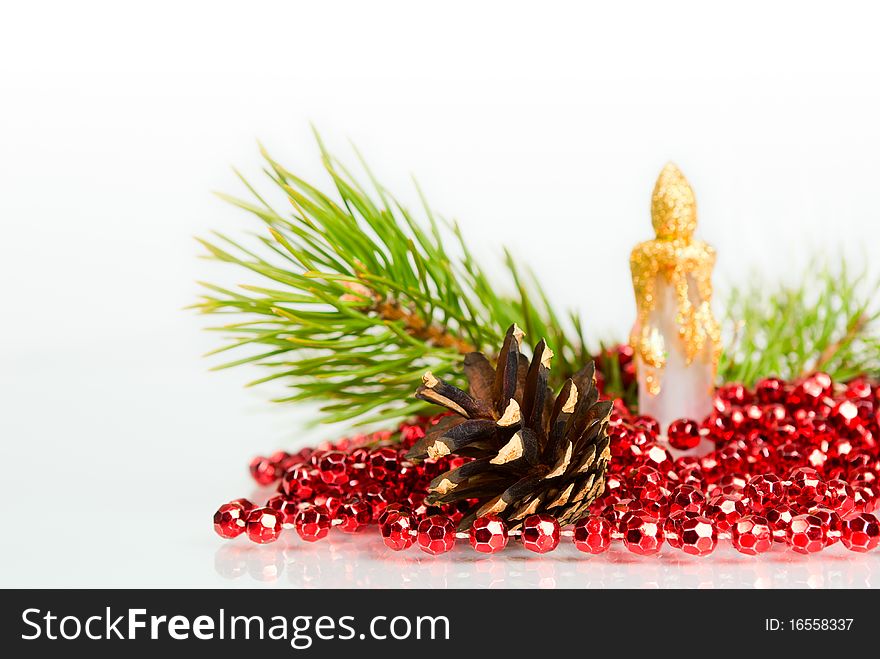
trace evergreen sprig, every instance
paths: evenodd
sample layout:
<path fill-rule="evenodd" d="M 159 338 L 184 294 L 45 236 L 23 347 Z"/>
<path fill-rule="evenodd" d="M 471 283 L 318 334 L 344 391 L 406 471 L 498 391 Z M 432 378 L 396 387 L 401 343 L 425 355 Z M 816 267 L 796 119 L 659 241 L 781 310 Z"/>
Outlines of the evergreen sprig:
<path fill-rule="evenodd" d="M 278 401 L 322 400 L 323 421 L 355 420 L 365 423 L 409 416 L 426 410 L 426 404 L 411 397 L 426 369 L 440 376 L 461 385 L 460 362 L 468 351 L 491 351 L 501 343 L 503 330 L 515 321 L 535 343 L 543 336 L 555 350 L 554 371 L 558 381 L 575 373 L 588 358 L 578 317 L 574 313 L 561 317 L 543 294 L 533 275 L 505 251 L 510 295 L 500 294 L 469 248 L 458 225 L 437 218 L 422 197 L 424 219 L 419 220 L 377 181 L 360 159 L 372 187 L 367 191 L 338 160 L 330 155 L 318 137 L 322 161 L 333 187 L 329 194 L 292 173 L 262 150 L 266 174 L 291 209 L 280 213 L 244 177 L 240 177 L 253 199 L 219 196 L 250 213 L 265 226 L 248 246 L 219 233 L 211 240 L 201 240 L 210 258 L 252 271 L 256 281 L 231 290 L 204 282 L 205 293 L 195 307 L 204 313 L 228 315 L 243 319 L 213 328 L 229 337 L 228 342 L 211 354 L 234 350 L 245 355 L 215 367 L 219 369 L 250 363 L 265 367 L 269 373 L 250 384 L 282 379 L 292 392 Z"/>
<path fill-rule="evenodd" d="M 870 281 L 864 272 L 854 273 L 848 268 L 844 258 L 837 264 L 814 260 L 797 285 L 785 284 L 768 288 L 766 281 L 756 276 L 745 286 L 733 288 L 726 302 L 726 317 L 723 324 L 728 339 L 719 366 L 719 379 L 723 382 L 741 382 L 751 387 L 760 378 L 771 376 L 794 379 L 816 371 L 825 371 L 837 381 L 845 381 L 859 375 L 880 376 L 880 328 L 877 323 L 880 312 L 876 298 L 878 282 Z"/>

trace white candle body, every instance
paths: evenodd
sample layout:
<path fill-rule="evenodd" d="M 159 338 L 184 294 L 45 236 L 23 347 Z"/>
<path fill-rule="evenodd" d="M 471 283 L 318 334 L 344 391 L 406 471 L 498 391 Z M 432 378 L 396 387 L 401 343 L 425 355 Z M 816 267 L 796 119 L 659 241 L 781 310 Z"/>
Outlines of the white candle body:
<path fill-rule="evenodd" d="M 701 421 L 712 411 L 715 372 L 711 345 L 707 345 L 688 363 L 685 347 L 679 333 L 678 314 L 674 287 L 663 277 L 658 275 L 656 286 L 656 305 L 647 318 L 649 324 L 662 340 L 665 351 L 665 367 L 655 370 L 655 375 L 659 380 L 660 392 L 652 395 L 646 383 L 646 375 L 649 369 L 637 354 L 639 412 L 657 418 L 664 436 L 670 422 L 680 418 L 686 418 Z M 696 285 L 688 285 L 692 303 L 698 304 L 700 300 L 694 298 Z M 636 336 L 640 328 L 636 327 Z"/>

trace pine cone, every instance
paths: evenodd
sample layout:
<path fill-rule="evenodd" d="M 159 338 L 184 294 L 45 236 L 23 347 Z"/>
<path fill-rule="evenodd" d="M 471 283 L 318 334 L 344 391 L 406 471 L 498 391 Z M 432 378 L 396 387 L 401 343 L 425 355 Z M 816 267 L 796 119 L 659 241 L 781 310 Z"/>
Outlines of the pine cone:
<path fill-rule="evenodd" d="M 543 339 L 535 347 L 531 362 L 519 351 L 523 333 L 515 324 L 507 332 L 495 369 L 481 352 L 467 354 L 463 367 L 469 382 L 469 394 L 427 373 L 416 397 L 442 406 L 458 415 L 445 417 L 433 430 L 413 446 L 407 457 L 416 461 L 453 454 L 474 459 L 432 480 L 426 504 L 443 504 L 466 500 L 478 501 L 460 521 L 459 530 L 467 530 L 478 516 L 493 513 L 506 520 L 511 530 L 518 528 L 526 516 L 539 512 L 553 515 L 561 525 L 572 523 L 587 514 L 590 503 L 604 492 L 606 468 L 610 457 L 607 423 L 612 407 L 611 401 L 598 401 L 592 362 L 573 378 L 567 379 L 556 398 L 547 384 L 552 353 Z"/>

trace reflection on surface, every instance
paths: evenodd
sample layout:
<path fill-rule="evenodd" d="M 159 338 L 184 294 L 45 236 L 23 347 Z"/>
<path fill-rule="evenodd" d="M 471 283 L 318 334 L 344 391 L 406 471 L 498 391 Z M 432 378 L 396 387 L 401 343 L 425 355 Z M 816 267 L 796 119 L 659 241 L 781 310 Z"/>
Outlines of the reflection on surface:
<path fill-rule="evenodd" d="M 431 557 L 414 548 L 400 554 L 387 549 L 374 532 L 350 536 L 334 535 L 314 545 L 302 542 L 290 532 L 272 545 L 257 546 L 242 538 L 222 544 L 215 554 L 215 571 L 225 579 L 243 581 L 245 585 L 260 582 L 300 588 L 340 587 L 345 588 L 397 587 L 402 588 L 623 588 L 876 588 L 875 575 L 880 569 L 880 554 L 855 554 L 835 545 L 819 555 L 804 556 L 779 548 L 762 557 L 744 557 L 728 546 L 720 548 L 711 557 L 699 559 L 667 547 L 659 557 L 639 557 L 618 546 L 599 556 L 584 555 L 570 545 L 562 546 L 550 555 L 538 556 L 511 545 L 503 553 L 492 557 L 479 555 L 463 544 L 447 555 Z"/>

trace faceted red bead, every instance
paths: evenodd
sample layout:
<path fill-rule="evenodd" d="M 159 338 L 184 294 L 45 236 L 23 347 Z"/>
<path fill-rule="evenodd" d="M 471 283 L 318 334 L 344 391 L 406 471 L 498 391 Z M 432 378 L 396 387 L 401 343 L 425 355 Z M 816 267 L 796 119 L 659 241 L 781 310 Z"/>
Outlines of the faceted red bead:
<path fill-rule="evenodd" d="M 760 474 L 751 478 L 743 491 L 743 495 L 752 511 L 759 514 L 778 505 L 785 499 L 786 489 L 784 484 L 776 474 Z"/>
<path fill-rule="evenodd" d="M 749 391 L 741 383 L 730 383 L 719 387 L 716 392 L 716 396 L 726 401 L 736 405 L 742 405 L 749 401 Z"/>
<path fill-rule="evenodd" d="M 826 547 L 835 543 L 841 538 L 842 524 L 841 517 L 834 511 L 824 507 L 818 507 L 809 511 L 809 514 L 813 515 L 820 519 L 823 526 L 826 530 Z"/>
<path fill-rule="evenodd" d="M 399 502 L 389 503 L 376 519 L 377 524 L 383 524 L 388 515 L 393 512 L 409 515 L 413 515 L 412 511 L 404 504 Z"/>
<path fill-rule="evenodd" d="M 266 507 L 256 508 L 248 513 L 246 520 L 246 529 L 249 539 L 254 542 L 260 544 L 265 544 L 273 542 L 277 540 L 282 530 L 282 514 L 276 510 Z"/>
<path fill-rule="evenodd" d="M 705 516 L 714 521 L 719 532 L 728 532 L 733 524 L 745 515 L 745 506 L 741 498 L 733 495 L 719 495 L 709 499 L 706 505 Z"/>
<path fill-rule="evenodd" d="M 544 514 L 530 515 L 525 519 L 521 528 L 521 538 L 525 548 L 536 553 L 545 553 L 553 550 L 558 546 L 560 539 L 560 525 L 554 517 Z"/>
<path fill-rule="evenodd" d="M 670 515 L 683 510 L 702 514 L 705 506 L 705 498 L 702 492 L 696 488 L 690 485 L 683 484 L 678 486 L 673 489 L 669 498 L 669 513 Z"/>
<path fill-rule="evenodd" d="M 867 552 L 877 547 L 880 542 L 880 523 L 875 515 L 868 513 L 860 513 L 844 520 L 841 531 L 841 541 L 848 549 L 858 552 Z"/>
<path fill-rule="evenodd" d="M 333 519 L 339 521 L 338 528 L 345 533 L 354 533 L 360 530 L 372 522 L 372 509 L 369 503 L 361 499 L 355 498 L 343 502 L 337 509 Z"/>
<path fill-rule="evenodd" d="M 298 511 L 298 506 L 297 502 L 286 498 L 283 494 L 277 494 L 269 499 L 266 503 L 266 507 L 271 508 L 277 511 L 281 514 L 282 524 L 292 524 Z"/>
<path fill-rule="evenodd" d="M 326 492 L 320 492 L 314 495 L 312 503 L 316 506 L 320 506 L 326 509 L 332 520 L 345 499 L 341 493 Z"/>
<path fill-rule="evenodd" d="M 636 426 L 644 429 L 656 436 L 660 431 L 659 422 L 653 416 L 647 415 L 640 415 L 633 418 L 632 423 Z"/>
<path fill-rule="evenodd" d="M 369 474 L 372 479 L 379 481 L 383 481 L 396 476 L 399 458 L 397 449 L 389 447 L 381 447 L 370 452 L 369 459 Z"/>
<path fill-rule="evenodd" d="M 678 539 L 684 552 L 692 555 L 703 556 L 711 554 L 717 546 L 718 537 L 715 525 L 712 521 L 704 517 L 683 518 L 678 527 Z"/>
<path fill-rule="evenodd" d="M 877 491 L 873 485 L 867 484 L 860 484 L 853 487 L 855 504 L 853 510 L 860 513 L 863 512 L 869 513 L 874 511 L 877 499 Z"/>
<path fill-rule="evenodd" d="M 415 524 L 411 515 L 401 510 L 394 510 L 383 513 L 383 522 L 379 525 L 384 544 L 393 550 L 398 551 L 404 550 L 410 547 L 416 540 Z"/>
<path fill-rule="evenodd" d="M 241 534 L 245 529 L 245 523 L 244 518 L 247 512 L 238 502 L 230 502 L 220 506 L 214 515 L 213 520 L 214 528 L 217 534 L 222 537 L 227 539 L 234 538 Z"/>
<path fill-rule="evenodd" d="M 659 552 L 664 540 L 664 532 L 658 519 L 635 512 L 631 512 L 624 515 L 620 523 L 620 531 L 623 535 L 623 541 L 628 550 L 639 555 L 651 555 Z"/>
<path fill-rule="evenodd" d="M 252 478 L 260 485 L 265 486 L 269 485 L 277 479 L 278 475 L 277 471 L 278 465 L 266 457 L 260 456 L 256 456 L 251 462 L 249 467 Z"/>
<path fill-rule="evenodd" d="M 317 467 L 320 478 L 325 484 L 336 486 L 340 486 L 348 484 L 349 480 L 348 465 L 348 459 L 346 454 L 340 451 L 330 451 L 322 455 L 320 459 Z"/>
<path fill-rule="evenodd" d="M 755 393 L 759 403 L 766 404 L 780 403 L 785 399 L 786 393 L 786 385 L 784 381 L 778 378 L 767 378 L 757 382 L 755 389 Z"/>
<path fill-rule="evenodd" d="M 607 550 L 610 546 L 613 527 L 604 517 L 591 515 L 578 521 L 574 527 L 573 543 L 577 549 L 585 553 L 598 554 Z"/>
<path fill-rule="evenodd" d="M 827 545 L 827 530 L 819 517 L 811 514 L 799 514 L 792 519 L 787 531 L 786 540 L 791 549 L 799 553 L 814 553 L 822 550 Z"/>
<path fill-rule="evenodd" d="M 643 465 L 649 466 L 655 469 L 662 475 L 664 479 L 669 477 L 671 471 L 674 475 L 674 464 L 671 456 L 668 450 L 655 442 L 649 442 L 642 447 L 641 461 Z"/>
<path fill-rule="evenodd" d="M 245 511 L 249 511 L 257 507 L 253 502 L 246 498 L 239 498 L 229 502 L 240 505 Z"/>
<path fill-rule="evenodd" d="M 701 438 L 699 424 L 691 419 L 679 419 L 672 422 L 669 426 L 667 432 L 667 437 L 670 445 L 674 448 L 680 450 L 687 450 L 692 449 L 699 445 Z"/>
<path fill-rule="evenodd" d="M 296 463 L 289 468 L 283 475 L 281 483 L 281 491 L 289 498 L 295 498 L 301 500 L 308 500 L 314 497 L 318 485 L 312 471 L 303 463 Z"/>
<path fill-rule="evenodd" d="M 658 470 L 651 466 L 643 465 L 630 472 L 627 480 L 628 490 L 637 498 L 643 502 L 656 501 L 664 497 L 666 493 L 663 487 L 665 479 Z"/>
<path fill-rule="evenodd" d="M 856 403 L 851 400 L 846 399 L 837 403 L 832 409 L 830 416 L 831 421 L 839 427 L 851 430 L 855 428 L 860 423 L 859 414 L 859 409 Z"/>
<path fill-rule="evenodd" d="M 736 550 L 746 555 L 756 555 L 770 550 L 773 542 L 773 532 L 766 518 L 758 515 L 750 515 L 740 519 L 731 526 L 731 541 Z"/>
<path fill-rule="evenodd" d="M 774 538 L 787 535 L 791 522 L 795 515 L 794 509 L 784 504 L 780 504 L 765 511 L 764 516 L 767 520 L 774 534 Z"/>
<path fill-rule="evenodd" d="M 455 527 L 451 520 L 441 515 L 430 515 L 419 522 L 417 533 L 417 540 L 421 550 L 432 555 L 436 555 L 450 551 L 455 545 Z"/>
<path fill-rule="evenodd" d="M 801 467 L 793 470 L 788 477 L 790 482 L 787 488 L 787 496 L 789 501 L 806 510 L 823 501 L 828 488 L 815 469 L 808 467 Z"/>
<path fill-rule="evenodd" d="M 739 472 L 731 471 L 720 478 L 717 484 L 721 494 L 726 494 L 731 495 L 742 496 L 749 479 L 743 474 Z"/>
<path fill-rule="evenodd" d="M 490 514 L 478 518 L 474 521 L 469 532 L 470 545 L 478 552 L 491 554 L 502 550 L 507 546 L 509 539 L 506 523 L 498 515 Z"/>
<path fill-rule="evenodd" d="M 331 525 L 331 518 L 328 512 L 325 508 L 318 506 L 309 506 L 299 511 L 294 520 L 295 529 L 300 537 L 305 541 L 310 542 L 314 542 L 327 536 Z"/>
<path fill-rule="evenodd" d="M 682 545 L 680 535 L 680 525 L 684 520 L 702 517 L 702 513 L 696 511 L 680 510 L 671 514 L 664 520 L 662 528 L 665 540 L 670 546 L 677 549 L 681 549 Z"/>

